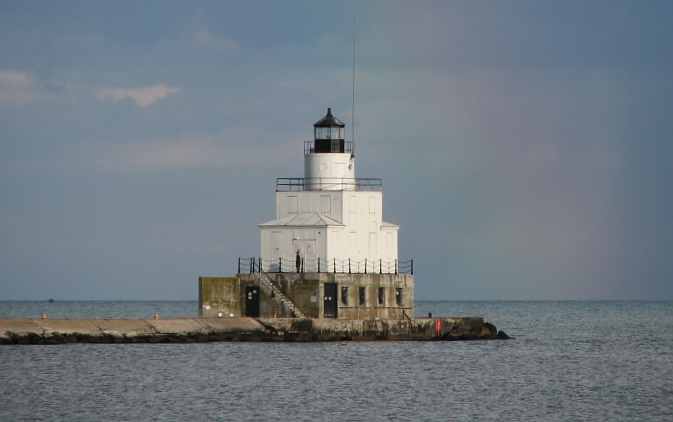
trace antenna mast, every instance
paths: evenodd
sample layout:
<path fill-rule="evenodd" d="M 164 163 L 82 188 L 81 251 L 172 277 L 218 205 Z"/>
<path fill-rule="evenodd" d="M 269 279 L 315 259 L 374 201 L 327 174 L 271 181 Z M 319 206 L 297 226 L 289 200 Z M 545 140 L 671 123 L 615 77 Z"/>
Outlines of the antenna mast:
<path fill-rule="evenodd" d="M 357 23 L 356 16 L 354 13 L 353 22 L 353 46 L 352 51 L 353 55 L 352 60 L 352 119 L 351 130 L 352 152 L 351 156 L 355 156 L 355 113 L 356 91 L 356 31 Z"/>

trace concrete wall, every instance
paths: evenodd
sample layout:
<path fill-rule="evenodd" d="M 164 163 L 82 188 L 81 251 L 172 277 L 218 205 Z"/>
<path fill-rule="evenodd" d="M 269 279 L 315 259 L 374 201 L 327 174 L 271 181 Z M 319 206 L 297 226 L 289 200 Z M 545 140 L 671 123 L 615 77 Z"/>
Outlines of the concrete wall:
<path fill-rule="evenodd" d="M 324 318 L 324 283 L 337 283 L 338 319 L 383 319 L 400 320 L 414 317 L 414 294 L 415 280 L 413 276 L 406 274 L 364 274 L 322 273 L 281 273 L 277 274 L 267 274 L 278 288 L 309 318 Z M 264 318 L 285 317 L 289 316 L 269 294 L 262 289 L 260 308 L 260 315 Z M 260 274 L 240 274 L 240 291 L 245 291 L 245 286 L 260 285 Z M 360 305 L 359 288 L 364 288 L 365 302 Z M 239 309 L 245 315 L 245 299 L 240 295 L 241 304 Z M 383 289 L 383 302 L 379 304 L 379 288 Z M 401 294 L 401 304 L 397 303 L 397 288 Z"/>
<path fill-rule="evenodd" d="M 245 292 L 247 287 L 255 286 L 260 288 L 260 317 L 265 318 L 291 318 L 292 316 L 290 312 L 281 305 L 279 301 L 274 298 L 269 290 L 262 288 L 259 279 L 259 274 L 255 274 L 256 277 L 253 277 L 249 274 L 240 274 L 240 289 L 241 293 L 240 300 L 240 305 L 241 311 L 245 316 L 246 308 Z M 308 295 L 305 294 L 297 294 L 298 298 L 302 298 Z M 316 317 L 316 314 L 307 314 L 307 317 Z M 297 289 L 301 289 L 301 286 L 296 286 Z M 274 279 L 273 274 L 270 274 L 271 278 Z M 304 307 L 300 307 L 300 309 L 304 309 Z"/>
<path fill-rule="evenodd" d="M 321 300 L 319 285 L 317 280 L 308 277 L 301 277 L 302 274 L 290 273 L 284 273 L 280 274 L 267 274 L 272 280 L 289 299 L 293 301 L 298 308 L 305 314 L 307 318 L 320 318 L 322 314 L 320 306 Z"/>
<path fill-rule="evenodd" d="M 242 300 L 242 295 L 240 285 L 240 281 L 238 277 L 199 277 L 199 308 L 201 317 L 216 317 L 220 313 L 227 318 L 231 316 L 238 317 L 242 316 L 243 310 L 241 306 Z"/>
<path fill-rule="evenodd" d="M 414 318 L 414 292 L 415 280 L 413 276 L 405 274 L 340 274 L 325 274 L 327 280 L 322 279 L 321 288 L 327 282 L 336 282 L 338 287 L 338 319 L 355 319 L 359 320 L 376 319 L 387 319 L 398 320 L 410 318 Z M 359 289 L 364 287 L 365 299 L 364 304 L 360 304 Z M 383 289 L 383 302 L 379 304 L 379 289 Z M 400 304 L 397 303 L 398 288 L 401 295 Z M 343 292 L 345 287 L 347 291 Z"/>

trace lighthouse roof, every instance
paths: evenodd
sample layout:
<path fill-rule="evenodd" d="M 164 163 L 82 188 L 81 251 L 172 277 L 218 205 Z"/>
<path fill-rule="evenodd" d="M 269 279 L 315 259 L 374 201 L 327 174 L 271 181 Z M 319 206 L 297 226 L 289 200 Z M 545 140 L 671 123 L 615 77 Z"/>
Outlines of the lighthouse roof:
<path fill-rule="evenodd" d="M 344 226 L 340 222 L 322 214 L 316 213 L 300 213 L 302 214 L 297 214 L 259 224 L 259 226 L 287 226 L 300 227 L 313 226 L 317 227 L 338 226 Z"/>
<path fill-rule="evenodd" d="M 342 129 L 346 125 L 338 119 L 333 116 L 330 108 L 329 107 L 325 116 L 314 124 L 314 127 L 341 127 Z"/>

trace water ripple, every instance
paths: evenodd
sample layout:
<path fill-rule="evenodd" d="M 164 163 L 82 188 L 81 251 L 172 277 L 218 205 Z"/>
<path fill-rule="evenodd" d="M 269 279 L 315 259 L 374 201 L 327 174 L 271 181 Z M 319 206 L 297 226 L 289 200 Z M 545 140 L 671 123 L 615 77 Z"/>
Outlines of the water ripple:
<path fill-rule="evenodd" d="M 419 311 L 437 314 L 486 314 L 487 318 L 518 338 L 514 341 L 438 342 L 356 342 L 299 344 L 283 343 L 130 344 L 112 345 L 76 344 L 53 346 L 4 346 L 0 348 L 0 421 L 132 421 L 155 420 L 175 421 L 282 420 L 348 420 L 359 421 L 386 420 L 538 420 L 549 421 L 582 420 L 673 420 L 673 303 L 611 302 L 433 302 L 419 305 Z"/>

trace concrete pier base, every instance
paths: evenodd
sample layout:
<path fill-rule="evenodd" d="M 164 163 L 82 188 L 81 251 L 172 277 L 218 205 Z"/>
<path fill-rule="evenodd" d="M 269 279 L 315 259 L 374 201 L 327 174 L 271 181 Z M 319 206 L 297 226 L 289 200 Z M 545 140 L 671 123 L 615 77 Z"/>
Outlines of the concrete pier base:
<path fill-rule="evenodd" d="M 503 338 L 493 325 L 478 317 L 471 318 L 467 317 L 401 320 L 354 320 L 267 318 L 192 318 L 176 319 L 116 320 L 105 319 L 83 320 L 21 319 L 0 320 L 0 344 L 51 344 L 74 343 L 155 343 L 233 341 L 297 341 L 302 342 L 359 340 L 363 341 L 382 340 L 404 341 L 409 340 L 479 340 Z"/>

